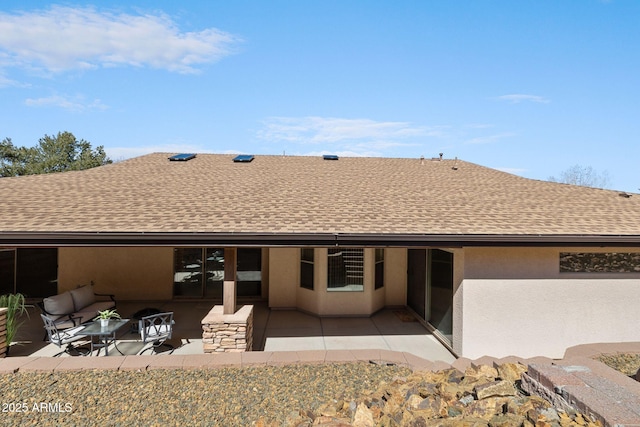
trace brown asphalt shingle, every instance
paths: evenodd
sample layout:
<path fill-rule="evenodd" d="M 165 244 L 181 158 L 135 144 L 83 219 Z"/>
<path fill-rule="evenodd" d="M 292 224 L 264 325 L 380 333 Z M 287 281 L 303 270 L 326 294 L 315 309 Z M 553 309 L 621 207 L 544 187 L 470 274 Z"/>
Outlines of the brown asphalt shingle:
<path fill-rule="evenodd" d="M 198 154 L 196 158 L 186 162 L 169 162 L 167 153 L 156 153 L 85 171 L 0 179 L 0 232 L 195 232 L 449 234 L 502 235 L 640 235 L 640 194 L 625 199 L 617 192 L 527 179 L 459 160 L 430 160 L 390 158 L 341 158 L 337 161 L 328 161 L 318 157 L 270 156 L 258 155 L 252 163 L 234 163 L 231 155 Z"/>

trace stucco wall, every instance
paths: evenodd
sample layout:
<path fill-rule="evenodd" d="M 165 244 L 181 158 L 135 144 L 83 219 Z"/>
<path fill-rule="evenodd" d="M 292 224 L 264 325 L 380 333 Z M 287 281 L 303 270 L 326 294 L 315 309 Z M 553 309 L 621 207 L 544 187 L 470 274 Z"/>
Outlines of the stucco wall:
<path fill-rule="evenodd" d="M 454 255 L 453 272 L 453 300 L 452 305 L 453 315 L 452 324 L 453 322 L 452 335 L 452 341 L 451 345 L 455 354 L 461 354 L 462 344 L 463 320 L 463 312 L 462 314 L 463 300 L 462 283 L 464 279 L 465 253 L 464 249 L 453 249 L 452 251 Z"/>
<path fill-rule="evenodd" d="M 270 283 L 269 290 L 269 306 L 272 308 L 290 308 L 296 306 L 296 295 L 298 287 L 299 277 L 299 260 L 300 249 L 296 248 L 271 248 L 269 256 L 269 279 Z"/>
<path fill-rule="evenodd" d="M 402 306 L 406 305 L 407 291 L 407 249 L 403 248 L 386 248 L 385 253 L 384 268 L 385 272 L 384 279 L 385 306 Z"/>
<path fill-rule="evenodd" d="M 500 357 L 511 355 L 530 357 L 541 355 L 554 358 L 562 357 L 566 348 L 578 344 L 600 342 L 640 341 L 640 331 L 637 327 L 637 303 L 640 299 L 640 273 L 559 273 L 559 253 L 567 248 L 466 248 L 464 256 L 465 279 L 453 300 L 462 326 L 457 344 L 454 338 L 454 350 L 463 357 L 476 358 L 485 355 Z M 616 249 L 570 248 L 571 251 L 629 252 L 629 249 Z"/>
<path fill-rule="evenodd" d="M 173 248 L 112 248 L 86 247 L 84 248 L 60 248 L 58 254 L 58 289 L 59 293 L 93 281 L 95 285 L 96 292 L 116 294 L 116 300 L 168 300 L 172 298 L 173 289 Z"/>

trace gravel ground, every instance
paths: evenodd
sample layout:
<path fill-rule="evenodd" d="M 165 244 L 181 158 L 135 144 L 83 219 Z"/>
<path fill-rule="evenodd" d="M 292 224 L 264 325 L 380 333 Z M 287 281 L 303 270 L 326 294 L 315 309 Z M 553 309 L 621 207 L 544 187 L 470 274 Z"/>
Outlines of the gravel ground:
<path fill-rule="evenodd" d="M 390 381 L 395 377 L 408 375 L 411 371 L 406 368 L 359 363 L 325 365 L 292 365 L 281 367 L 229 368 L 201 370 L 157 370 L 141 372 L 127 371 L 84 371 L 40 374 L 36 373 L 21 373 L 0 375 L 0 425 L 12 426 L 35 425 L 101 426 L 190 425 L 249 426 L 260 417 L 283 424 L 291 412 L 316 407 L 335 398 L 351 399 L 366 391 L 375 389 L 381 381 Z"/>
<path fill-rule="evenodd" d="M 618 371 L 623 373 L 628 376 L 634 376 L 640 368 L 640 354 L 626 353 L 618 353 L 616 354 L 603 354 L 596 358 L 599 361 Z"/>

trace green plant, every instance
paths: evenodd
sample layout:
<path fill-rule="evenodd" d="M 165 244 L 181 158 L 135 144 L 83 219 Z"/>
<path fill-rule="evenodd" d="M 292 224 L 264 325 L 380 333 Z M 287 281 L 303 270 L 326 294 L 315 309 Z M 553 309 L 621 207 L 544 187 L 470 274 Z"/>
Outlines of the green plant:
<path fill-rule="evenodd" d="M 19 320 L 19 316 L 26 313 L 28 315 L 25 304 L 25 296 L 19 293 L 14 294 L 6 294 L 0 296 L 0 307 L 6 307 L 7 309 L 6 321 L 7 343 L 8 345 L 13 342 L 19 328 L 23 322 Z"/>
<path fill-rule="evenodd" d="M 104 319 L 119 319 L 122 317 L 116 312 L 115 308 L 111 310 L 107 310 L 99 311 L 97 317 L 93 320 Z"/>

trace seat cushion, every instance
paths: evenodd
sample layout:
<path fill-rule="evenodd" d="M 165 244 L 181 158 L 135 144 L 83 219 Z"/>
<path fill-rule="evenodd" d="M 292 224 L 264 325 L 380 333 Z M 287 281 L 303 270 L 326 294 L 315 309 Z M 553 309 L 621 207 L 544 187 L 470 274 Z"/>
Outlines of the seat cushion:
<path fill-rule="evenodd" d="M 93 289 L 90 285 L 86 285 L 72 290 L 71 289 L 70 293 L 72 297 L 74 305 L 75 311 L 80 311 L 94 303 L 96 299 Z"/>
<path fill-rule="evenodd" d="M 171 328 L 167 325 L 158 325 L 156 326 L 149 326 L 145 328 L 144 333 L 140 333 L 144 340 L 146 335 L 146 341 L 164 338 L 168 338 L 171 332 Z"/>
<path fill-rule="evenodd" d="M 74 318 L 82 317 L 81 321 L 82 323 L 93 320 L 94 318 L 98 316 L 98 312 L 105 310 L 112 309 L 116 306 L 113 301 L 105 301 L 101 302 L 99 301 L 92 304 L 73 314 Z"/>
<path fill-rule="evenodd" d="M 69 292 L 64 292 L 64 293 L 45 298 L 44 297 L 43 302 L 44 310 L 48 313 L 55 315 L 64 315 L 72 313 L 75 311 L 74 308 L 73 298 Z"/>

